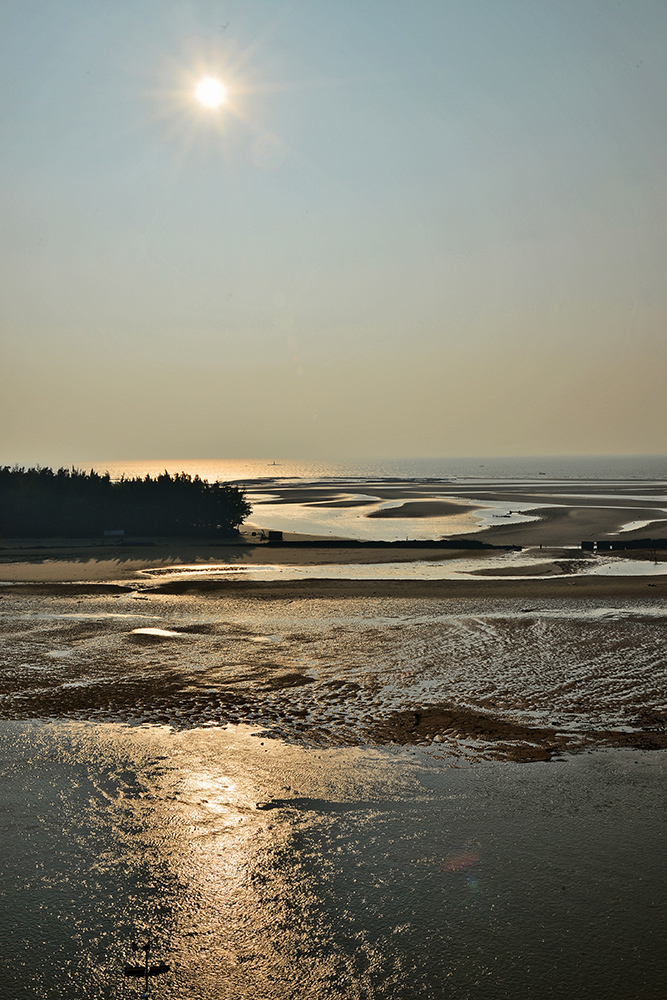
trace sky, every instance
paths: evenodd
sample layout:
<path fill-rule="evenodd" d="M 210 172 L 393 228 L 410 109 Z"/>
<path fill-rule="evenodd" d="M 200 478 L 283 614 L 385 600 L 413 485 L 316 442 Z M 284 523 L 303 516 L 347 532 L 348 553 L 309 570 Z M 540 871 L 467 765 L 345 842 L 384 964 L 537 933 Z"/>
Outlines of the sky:
<path fill-rule="evenodd" d="M 441 457 L 475 455 L 664 454 L 667 422 L 667 224 L 667 4 L 660 0 L 116 0 L 0 0 L 0 377 L 0 464 L 63 464 L 120 459 Z M 220 78 L 228 94 L 219 109 L 201 106 L 193 91 L 204 76 Z"/>

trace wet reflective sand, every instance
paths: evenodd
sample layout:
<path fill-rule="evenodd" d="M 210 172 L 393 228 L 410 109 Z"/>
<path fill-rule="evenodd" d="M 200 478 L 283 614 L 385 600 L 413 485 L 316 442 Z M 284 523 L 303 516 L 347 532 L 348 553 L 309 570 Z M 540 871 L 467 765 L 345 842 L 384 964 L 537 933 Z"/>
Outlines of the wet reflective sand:
<path fill-rule="evenodd" d="M 542 759 L 595 744 L 656 749 L 667 745 L 667 610 L 661 598 L 630 599 L 540 598 L 533 600 L 383 596 L 305 597 L 300 583 L 295 592 L 228 590 L 170 583 L 146 590 L 117 587 L 5 588 L 0 616 L 0 714 L 9 719 L 44 717 L 165 724 L 181 729 L 207 725 L 251 723 L 284 740 L 315 746 L 428 743 L 454 754 L 523 760 Z"/>
<path fill-rule="evenodd" d="M 477 476 L 457 479 L 410 479 L 322 480 L 283 479 L 250 481 L 246 485 L 254 507 L 253 520 L 267 528 L 345 537 L 397 539 L 467 536 L 496 544 L 577 545 L 584 539 L 665 535 L 667 504 L 664 480 L 623 480 L 511 478 L 507 480 Z"/>

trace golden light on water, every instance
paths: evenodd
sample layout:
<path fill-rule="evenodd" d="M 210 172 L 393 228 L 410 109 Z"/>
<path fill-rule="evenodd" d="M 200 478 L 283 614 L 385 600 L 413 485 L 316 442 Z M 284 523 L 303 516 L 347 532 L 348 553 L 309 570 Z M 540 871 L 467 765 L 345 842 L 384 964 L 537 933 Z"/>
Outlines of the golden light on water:
<path fill-rule="evenodd" d="M 196 85 L 194 93 L 196 98 L 204 107 L 212 109 L 217 109 L 225 102 L 227 95 L 227 89 L 224 85 L 218 78 L 211 76 L 205 76 Z"/>

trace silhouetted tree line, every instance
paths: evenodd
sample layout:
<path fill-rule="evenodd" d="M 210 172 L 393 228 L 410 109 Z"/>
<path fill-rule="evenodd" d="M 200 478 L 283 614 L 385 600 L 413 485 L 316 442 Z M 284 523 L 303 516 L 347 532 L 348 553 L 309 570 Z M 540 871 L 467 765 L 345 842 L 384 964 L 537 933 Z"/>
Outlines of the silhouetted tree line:
<path fill-rule="evenodd" d="M 242 490 L 235 486 L 221 483 L 210 483 L 182 472 L 172 476 L 166 472 L 154 478 L 150 476 L 112 480 L 109 475 L 72 469 L 29 468 L 0 466 L 0 535 L 7 537 L 100 537 L 105 530 L 123 530 L 128 536 L 208 536 L 233 534 L 252 510 Z"/>

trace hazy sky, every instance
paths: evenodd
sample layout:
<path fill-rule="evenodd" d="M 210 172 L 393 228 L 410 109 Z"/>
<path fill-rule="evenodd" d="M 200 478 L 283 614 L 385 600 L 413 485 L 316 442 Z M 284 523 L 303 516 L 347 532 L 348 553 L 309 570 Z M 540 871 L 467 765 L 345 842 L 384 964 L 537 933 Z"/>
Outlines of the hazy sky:
<path fill-rule="evenodd" d="M 667 420 L 667 184 L 667 4 L 662 0 L 116 0 L 0 0 L 0 145 L 2 149 L 0 462 L 63 462 L 125 458 L 438 456 L 512 454 L 665 453 Z M 193 98 L 194 85 L 204 74 L 218 75 L 229 89 L 223 109 L 206 110 Z"/>

